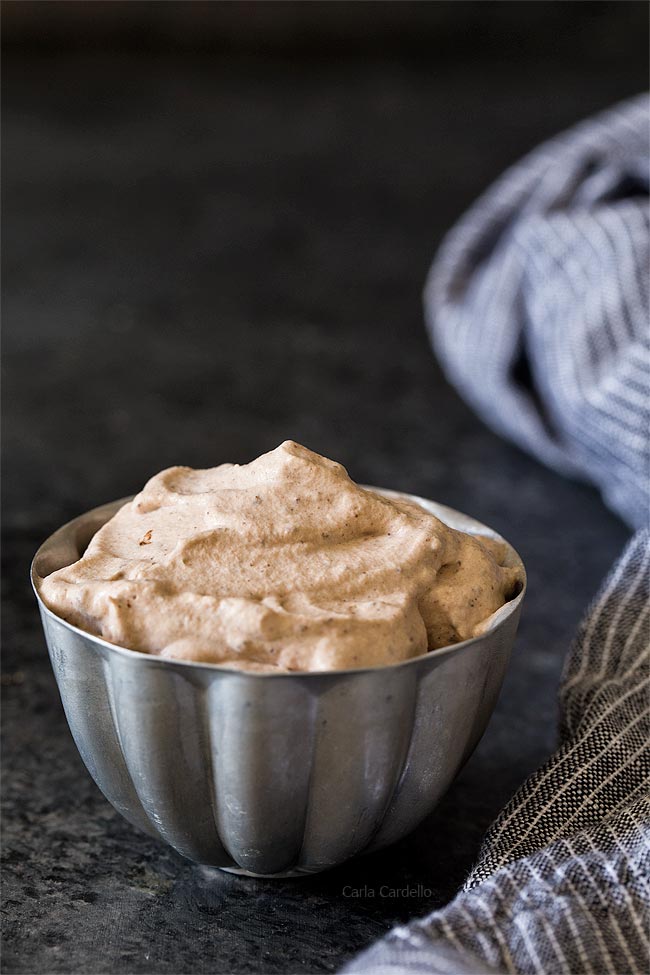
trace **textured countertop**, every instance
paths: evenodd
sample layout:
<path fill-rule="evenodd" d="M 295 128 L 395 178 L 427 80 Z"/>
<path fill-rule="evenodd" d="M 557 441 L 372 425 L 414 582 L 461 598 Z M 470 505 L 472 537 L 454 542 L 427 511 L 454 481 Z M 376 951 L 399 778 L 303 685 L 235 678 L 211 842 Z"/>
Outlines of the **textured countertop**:
<path fill-rule="evenodd" d="M 608 69 L 557 63 L 551 80 L 540 66 L 477 63 L 319 62 L 318 64 L 97 57 L 6 59 L 4 124 L 5 374 L 5 580 L 3 696 L 4 756 L 4 970 L 8 972 L 179 973 L 332 971 L 392 925 L 446 903 L 466 875 L 487 825 L 524 777 L 544 759 L 554 743 L 557 683 L 564 651 L 584 607 L 627 536 L 590 487 L 564 481 L 486 430 L 444 380 L 428 347 L 419 297 L 428 265 L 444 231 L 498 171 L 548 134 L 642 86 L 644 70 L 614 58 Z M 479 748 L 435 813 L 415 833 L 395 846 L 310 879 L 265 882 L 202 870 L 130 827 L 104 800 L 81 763 L 65 723 L 28 581 L 29 559 L 46 534 L 81 511 L 137 490 L 149 475 L 173 463 L 201 466 L 245 461 L 291 437 L 345 464 L 355 479 L 424 495 L 467 511 L 507 535 L 527 562 L 530 589 L 517 646 L 496 713 Z"/>

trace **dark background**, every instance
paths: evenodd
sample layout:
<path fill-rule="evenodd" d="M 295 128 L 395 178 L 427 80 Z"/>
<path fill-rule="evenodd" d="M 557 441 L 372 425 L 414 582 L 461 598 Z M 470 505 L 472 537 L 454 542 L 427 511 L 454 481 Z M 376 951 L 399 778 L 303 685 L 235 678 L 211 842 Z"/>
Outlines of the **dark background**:
<path fill-rule="evenodd" d="M 420 295 L 427 268 L 446 229 L 499 172 L 546 136 L 647 86 L 647 6 L 643 3 L 7 3 L 3 3 L 4 553 L 3 780 L 4 972 L 329 972 L 396 922 L 447 902 L 475 859 L 482 833 L 505 800 L 554 745 L 557 682 L 564 652 L 583 609 L 627 536 L 591 488 L 563 480 L 488 432 L 444 381 L 424 334 Z M 391 848 L 309 880 L 263 882 L 203 871 L 126 825 L 101 796 L 83 768 L 65 724 L 28 582 L 29 558 L 56 526 L 85 509 L 136 490 L 164 465 L 245 462 L 291 437 L 344 463 L 357 480 L 419 493 L 466 510 L 508 535 L 529 565 L 530 591 L 514 659 L 495 716 L 475 755 L 436 812 L 410 837 Z M 380 886 L 428 888 L 415 896 L 380 897 Z M 375 888 L 376 896 L 345 897 L 346 886 Z"/>

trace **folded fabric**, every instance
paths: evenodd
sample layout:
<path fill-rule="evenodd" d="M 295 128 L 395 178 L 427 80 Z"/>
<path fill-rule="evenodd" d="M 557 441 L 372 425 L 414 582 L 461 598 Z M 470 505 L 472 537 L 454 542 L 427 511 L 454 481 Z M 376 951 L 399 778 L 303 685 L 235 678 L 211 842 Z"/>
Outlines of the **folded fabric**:
<path fill-rule="evenodd" d="M 619 106 L 545 144 L 505 174 L 467 214 L 445 241 L 430 275 L 425 296 L 427 320 L 434 345 L 450 379 L 490 425 L 559 471 L 593 481 L 613 508 L 638 529 L 589 610 L 567 659 L 560 697 L 560 744 L 553 757 L 519 789 L 487 834 L 478 861 L 460 894 L 444 909 L 395 930 L 344 968 L 345 973 L 537 973 L 549 975 L 647 973 L 650 956 L 650 535 L 648 528 L 650 483 L 649 420 L 650 326 L 648 319 L 650 256 L 648 181 L 650 158 L 649 104 L 645 96 Z"/>
<path fill-rule="evenodd" d="M 648 197 L 648 101 L 645 95 L 583 124 L 547 143 L 508 171 L 473 207 L 444 242 L 431 272 L 425 295 L 425 310 L 435 349 L 449 377 L 486 422 L 557 470 L 589 479 L 600 487 L 610 505 L 635 527 L 647 520 L 650 461 L 648 378 L 650 363 L 648 320 L 648 268 L 650 264 Z"/>

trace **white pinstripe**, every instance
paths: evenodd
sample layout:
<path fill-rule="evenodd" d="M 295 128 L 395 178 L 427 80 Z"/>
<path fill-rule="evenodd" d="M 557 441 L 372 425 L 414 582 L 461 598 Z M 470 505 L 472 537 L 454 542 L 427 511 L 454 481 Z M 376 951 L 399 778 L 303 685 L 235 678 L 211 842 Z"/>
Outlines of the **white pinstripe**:
<path fill-rule="evenodd" d="M 514 917 L 514 924 L 519 931 L 525 943 L 530 958 L 538 975 L 546 975 L 540 959 L 533 942 L 528 936 L 526 920 L 520 914 Z M 589 967 L 585 969 L 586 975 L 593 975 L 593 970 Z"/>
<path fill-rule="evenodd" d="M 629 916 L 636 930 L 642 944 L 645 948 L 647 953 L 650 954 L 650 940 L 639 921 L 636 910 L 631 910 Z M 630 861 L 630 857 L 628 856 L 628 852 L 623 849 L 617 836 L 615 831 L 611 830 L 611 836 L 614 842 L 622 851 L 626 862 Z"/>
<path fill-rule="evenodd" d="M 622 617 L 627 611 L 630 605 L 635 599 L 640 588 L 644 585 L 650 565 L 650 549 L 644 553 L 638 573 L 633 582 L 626 587 L 626 591 L 615 610 L 605 639 L 603 643 L 603 650 L 601 664 L 595 675 L 595 679 L 602 679 L 607 672 L 610 661 L 613 642 L 619 631 L 619 627 Z"/>
<path fill-rule="evenodd" d="M 474 899 L 481 909 L 486 913 L 492 924 L 493 931 L 501 949 L 501 954 L 504 959 L 509 972 L 516 972 L 516 967 L 510 951 L 508 945 L 507 941 L 500 929 L 499 925 L 496 920 L 494 912 L 491 909 L 487 900 L 477 893 Z"/>
<path fill-rule="evenodd" d="M 591 609 L 586 630 L 582 639 L 579 640 L 582 650 L 580 657 L 580 667 L 576 673 L 563 682 L 562 692 L 565 697 L 568 691 L 583 678 L 590 663 L 589 653 L 594 632 L 608 606 L 609 600 L 629 570 L 626 562 L 621 560 L 605 586 L 604 590 Z"/>
<path fill-rule="evenodd" d="M 630 953 L 613 911 L 610 919 L 616 928 L 620 947 L 626 957 L 630 972 L 639 972 L 635 961 Z M 611 874 L 614 884 L 619 886 L 618 878 L 612 866 L 607 857 L 603 857 L 602 860 L 603 867 Z M 627 901 L 632 915 L 635 913 L 629 894 L 624 885 L 620 885 L 623 895 Z M 600 853 L 594 844 L 590 836 L 585 833 L 585 838 L 595 853 Z M 606 898 L 602 897 L 603 903 L 607 904 Z M 610 970 L 615 971 L 613 964 Z"/>
<path fill-rule="evenodd" d="M 583 857 L 574 851 L 570 838 L 565 838 L 564 843 L 573 859 L 573 863 L 579 865 L 585 876 L 590 889 L 596 892 L 600 898 L 602 904 L 606 906 L 607 902 L 600 890 L 596 878 L 592 878 L 591 874 L 583 860 Z M 617 970 L 613 959 L 605 943 L 596 921 L 587 909 L 582 913 L 589 921 L 595 933 L 601 948 L 601 952 L 609 959 L 610 963 L 608 970 L 614 972 Z M 570 879 L 565 875 L 564 879 L 569 881 L 575 892 L 578 899 L 584 903 L 582 896 L 577 890 Z M 635 966 L 632 969 L 635 975 L 642 975 Z"/>
<path fill-rule="evenodd" d="M 608 750 L 615 744 L 619 742 L 631 728 L 642 722 L 647 721 L 647 716 L 642 713 L 633 718 L 609 743 Z M 533 820 L 532 824 L 520 839 L 513 849 L 518 848 L 548 809 L 552 803 L 547 803 Z M 590 795 L 588 801 L 593 801 L 593 797 L 624 769 L 622 768 L 610 774 Z M 563 822 L 562 829 L 566 828 L 580 813 L 587 803 L 583 802 L 569 819 Z M 580 768 L 581 773 L 592 766 L 603 757 L 599 753 Z M 633 759 L 648 749 L 648 742 L 643 742 L 640 748 L 635 751 L 627 764 L 631 764 Z M 556 794 L 555 802 L 559 796 L 565 793 L 570 786 L 567 781 Z M 638 691 L 643 687 L 650 687 L 650 680 L 643 682 L 634 690 Z"/>
<path fill-rule="evenodd" d="M 621 654 L 621 663 L 626 659 L 627 652 L 631 646 L 634 649 L 635 642 L 637 638 L 640 627 L 645 624 L 647 628 L 647 642 L 650 643 L 650 605 L 647 604 L 644 609 L 637 618 L 623 646 Z"/>
<path fill-rule="evenodd" d="M 626 691 L 624 695 L 612 703 L 598 718 L 591 727 L 592 731 L 604 723 L 608 716 L 630 697 L 639 692 L 642 687 L 648 685 L 650 681 L 646 680 Z M 556 774 L 558 767 L 568 762 L 575 752 L 583 746 L 583 742 L 580 738 L 568 749 L 564 751 L 558 763 L 547 769 L 543 775 L 536 783 L 537 790 L 543 785 L 549 776 Z M 515 806 L 512 813 L 499 824 L 501 833 L 505 828 L 519 812 L 520 806 Z M 557 797 L 563 790 L 561 791 L 541 809 L 538 818 L 555 802 Z M 586 766 L 580 768 L 581 773 L 585 768 L 590 766 L 602 756 L 596 754 Z M 641 661 L 632 672 L 642 667 Z M 564 788 L 568 787 L 569 781 Z M 516 846 L 520 845 L 519 841 Z"/>
<path fill-rule="evenodd" d="M 567 924 L 571 929 L 575 940 L 576 946 L 584 968 L 588 968 L 588 958 L 585 945 L 576 924 L 570 913 L 566 913 Z M 555 896 L 555 892 L 551 886 L 536 868 L 535 863 L 535 858 L 531 858 L 527 866 L 530 871 L 539 883 L 547 889 L 551 895 Z M 561 966 L 566 966 L 566 958 L 552 932 L 547 932 L 547 937 L 552 940 L 553 946 Z M 564 880 L 569 883 L 575 894 L 578 899 L 582 900 L 581 896 L 572 883 L 569 878 L 565 876 Z M 597 937 L 602 939 L 596 927 Z"/>

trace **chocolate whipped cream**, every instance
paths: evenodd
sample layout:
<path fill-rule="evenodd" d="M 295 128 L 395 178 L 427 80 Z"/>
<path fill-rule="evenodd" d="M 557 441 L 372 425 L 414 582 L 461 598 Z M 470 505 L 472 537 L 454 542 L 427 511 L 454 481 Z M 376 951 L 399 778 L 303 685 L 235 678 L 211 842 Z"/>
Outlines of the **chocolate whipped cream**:
<path fill-rule="evenodd" d="M 500 544 L 453 530 L 412 501 L 389 499 L 355 484 L 341 466 L 289 440 L 247 465 L 224 464 L 204 471 L 177 466 L 160 472 L 96 534 L 80 561 L 52 573 L 41 584 L 41 596 L 50 610 L 78 627 L 120 646 L 164 657 L 216 663 L 249 670 L 330 670 L 391 664 L 479 634 L 488 618 L 512 596 L 521 576 L 518 569 L 500 565 Z"/>

